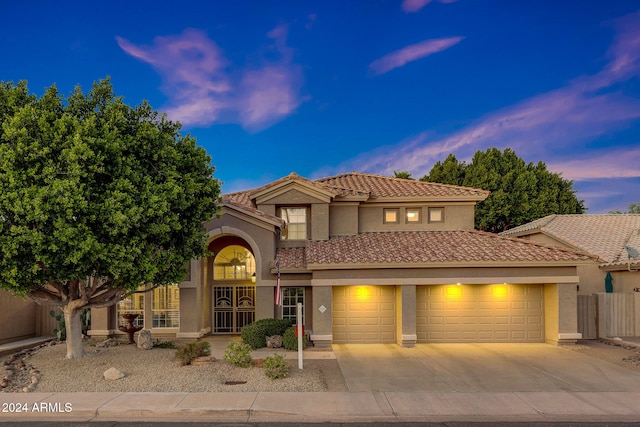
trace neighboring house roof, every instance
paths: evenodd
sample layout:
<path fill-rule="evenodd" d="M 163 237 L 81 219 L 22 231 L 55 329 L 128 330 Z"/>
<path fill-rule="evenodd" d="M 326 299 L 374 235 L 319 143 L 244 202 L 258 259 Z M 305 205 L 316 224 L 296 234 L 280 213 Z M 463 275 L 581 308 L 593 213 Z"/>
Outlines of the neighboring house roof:
<path fill-rule="evenodd" d="M 499 234 L 503 236 L 517 237 L 539 233 L 546 235 L 576 249 L 595 255 L 606 265 L 626 265 L 629 258 L 624 245 L 640 250 L 640 214 L 575 214 L 573 215 L 551 215 L 506 231 Z"/>
<path fill-rule="evenodd" d="M 319 268 L 323 265 L 352 265 L 389 266 L 406 263 L 417 264 L 450 264 L 481 265 L 517 263 L 531 264 L 555 262 L 562 263 L 572 263 L 594 260 L 592 256 L 584 253 L 524 240 L 502 237 L 495 234 L 472 230 L 466 231 L 450 231 L 380 232 L 354 235 L 333 237 L 325 241 L 307 241 L 305 248 L 279 248 L 276 256 L 281 268 L 299 269 L 311 265 L 315 268 Z"/>

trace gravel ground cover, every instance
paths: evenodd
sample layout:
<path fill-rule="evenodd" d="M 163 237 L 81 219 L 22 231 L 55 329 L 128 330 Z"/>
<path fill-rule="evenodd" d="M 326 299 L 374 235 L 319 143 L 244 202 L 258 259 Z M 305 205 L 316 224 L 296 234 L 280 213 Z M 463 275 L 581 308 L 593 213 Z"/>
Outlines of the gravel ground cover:
<path fill-rule="evenodd" d="M 246 392 L 271 391 L 286 392 L 312 392 L 333 391 L 335 387 L 327 385 L 326 376 L 332 384 L 336 368 L 339 372 L 336 360 L 306 360 L 303 371 L 297 368 L 297 361 L 290 361 L 291 369 L 288 377 L 275 380 L 267 378 L 262 367 L 238 368 L 223 360 L 219 360 L 203 366 L 182 366 L 174 359 L 176 350 L 156 348 L 149 350 L 141 350 L 132 345 L 122 345 L 105 348 L 98 348 L 86 345 L 87 357 L 73 360 L 65 359 L 66 346 L 62 344 L 43 347 L 24 358 L 24 368 L 17 372 L 12 385 L 4 389 L 5 392 L 17 392 L 24 391 L 24 387 L 30 384 L 34 374 L 38 377 L 37 384 L 29 391 L 44 392 L 219 392 L 223 391 Z M 117 369 L 126 376 L 117 380 L 105 380 L 103 373 L 112 367 Z M 230 382 L 234 385 L 224 384 Z"/>
<path fill-rule="evenodd" d="M 181 366 L 174 358 L 176 350 L 156 348 L 144 352 L 131 345 L 102 348 L 85 345 L 88 356 L 82 359 L 70 360 L 65 359 L 66 345 L 46 345 L 36 350 L 26 350 L 12 357 L 4 357 L 0 362 L 7 364 L 4 373 L 0 371 L 0 381 L 8 368 L 14 375 L 5 387 L 0 387 L 0 392 L 21 392 L 31 385 L 31 391 L 46 392 L 208 392 L 229 391 L 251 392 L 268 391 L 303 392 L 322 391 L 348 391 L 336 359 L 305 360 L 304 370 L 297 369 L 297 361 L 289 361 L 291 367 L 289 376 L 283 379 L 271 380 L 265 376 L 262 367 L 238 368 L 221 359 L 205 366 Z M 564 347 L 569 350 L 610 362 L 640 373 L 640 347 L 626 345 L 610 340 L 591 340 Z M 127 375 L 120 380 L 104 380 L 103 373 L 112 366 Z M 228 382 L 237 383 L 231 386 Z"/>

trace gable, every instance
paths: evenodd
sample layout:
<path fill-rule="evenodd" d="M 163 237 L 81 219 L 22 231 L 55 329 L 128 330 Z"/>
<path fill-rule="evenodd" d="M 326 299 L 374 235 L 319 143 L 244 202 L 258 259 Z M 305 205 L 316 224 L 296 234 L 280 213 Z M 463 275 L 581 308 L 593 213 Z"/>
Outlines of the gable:
<path fill-rule="evenodd" d="M 289 203 L 329 203 L 336 193 L 319 184 L 301 177 L 292 172 L 290 175 L 253 191 L 250 195 L 250 199 L 254 201 L 256 205 L 269 204 Z M 299 200 L 298 202 L 290 201 L 288 199 Z"/>
<path fill-rule="evenodd" d="M 321 203 L 329 203 L 330 199 L 329 198 L 317 193 L 308 191 L 308 189 L 291 185 L 274 194 L 269 195 L 269 197 L 264 197 L 255 201 L 258 206 L 266 204 L 281 205 L 307 205 Z"/>

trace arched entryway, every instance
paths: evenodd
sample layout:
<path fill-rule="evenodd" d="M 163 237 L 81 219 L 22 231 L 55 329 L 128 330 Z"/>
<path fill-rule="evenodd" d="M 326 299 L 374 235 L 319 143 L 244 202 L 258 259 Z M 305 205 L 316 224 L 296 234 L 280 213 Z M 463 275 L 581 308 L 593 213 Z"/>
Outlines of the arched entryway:
<path fill-rule="evenodd" d="M 214 254 L 209 258 L 209 274 L 211 290 L 212 310 L 212 333 L 217 334 L 238 334 L 243 327 L 255 321 L 256 289 L 255 284 L 256 262 L 250 247 L 244 240 L 234 236 L 222 236 L 212 241 L 209 246 L 209 250 Z"/>

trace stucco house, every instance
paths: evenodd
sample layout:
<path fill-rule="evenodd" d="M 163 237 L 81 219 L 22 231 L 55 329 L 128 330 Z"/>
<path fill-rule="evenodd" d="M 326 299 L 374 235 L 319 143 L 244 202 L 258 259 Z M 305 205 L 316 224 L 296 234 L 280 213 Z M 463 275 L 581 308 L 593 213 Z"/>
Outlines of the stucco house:
<path fill-rule="evenodd" d="M 192 339 L 208 334 L 237 334 L 243 326 L 261 318 L 279 317 L 294 318 L 298 301 L 303 304 L 303 319 L 309 338 L 318 346 L 334 343 L 396 343 L 409 347 L 417 342 L 531 342 L 570 343 L 579 338 L 576 319 L 576 289 L 579 282 L 578 268 L 593 264 L 593 257 L 577 251 L 473 230 L 475 205 L 486 198 L 489 192 L 476 189 L 357 173 L 350 173 L 314 180 L 291 174 L 261 187 L 224 195 L 221 216 L 204 224 L 209 236 L 210 256 L 190 262 L 188 277 L 182 283 L 134 295 L 113 307 L 93 311 L 91 335 L 100 337 L 118 335 L 123 313 L 139 313 L 138 323 L 151 331 L 153 335 Z M 273 303 L 278 276 L 283 294 L 282 307 Z"/>
<path fill-rule="evenodd" d="M 516 237 L 537 242 L 586 252 L 597 258 L 592 262 L 578 266 L 577 272 L 580 278 L 578 291 L 580 308 L 579 313 L 579 330 L 589 337 L 605 336 L 640 336 L 640 214 L 584 214 L 582 215 L 551 215 L 501 233 L 502 236 Z M 607 291 L 605 282 L 608 273 L 611 279 L 610 287 Z M 598 294 L 599 298 L 590 299 L 579 297 L 593 296 Z"/>

